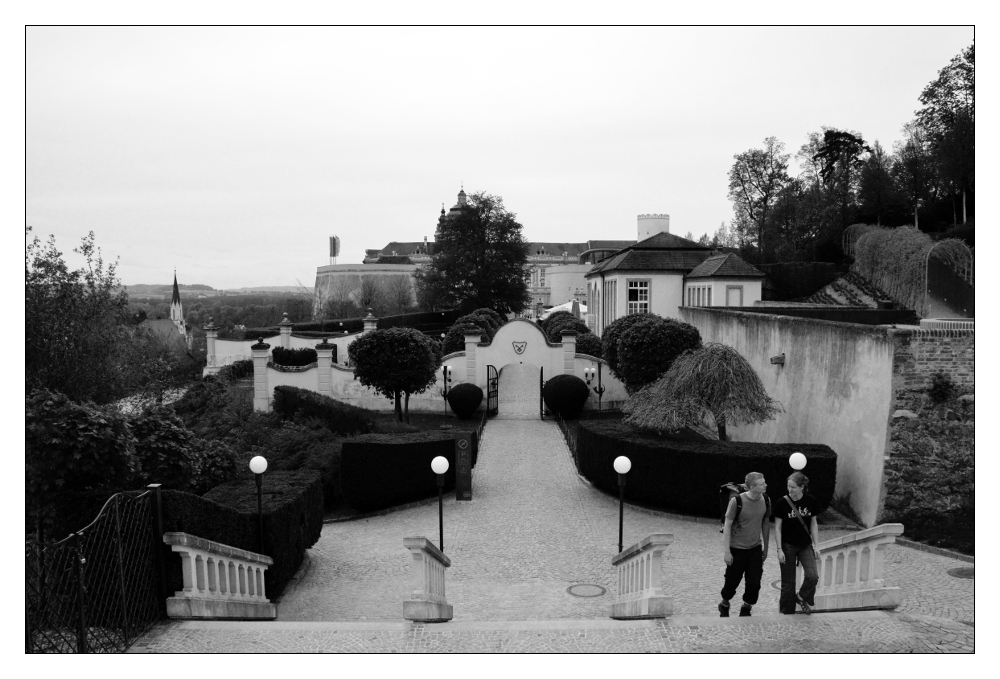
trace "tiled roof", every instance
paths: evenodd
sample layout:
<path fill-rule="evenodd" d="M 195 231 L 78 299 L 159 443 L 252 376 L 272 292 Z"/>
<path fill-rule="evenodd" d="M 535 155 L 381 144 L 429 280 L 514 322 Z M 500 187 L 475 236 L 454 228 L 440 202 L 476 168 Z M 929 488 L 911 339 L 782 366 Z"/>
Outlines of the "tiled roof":
<path fill-rule="evenodd" d="M 639 250 L 647 250 L 652 249 L 656 250 L 667 249 L 695 249 L 710 252 L 711 248 L 690 240 L 665 232 L 661 232 L 650 237 L 635 244 L 632 248 Z"/>
<path fill-rule="evenodd" d="M 765 277 L 764 273 L 743 260 L 737 255 L 731 253 L 712 256 L 707 259 L 688 274 L 686 278 L 713 277 Z"/>
<path fill-rule="evenodd" d="M 587 275 L 618 270 L 645 271 L 681 271 L 686 273 L 699 266 L 711 253 L 709 249 L 699 250 L 641 250 L 627 249 L 599 262 L 589 271 Z"/>
<path fill-rule="evenodd" d="M 634 240 L 591 240 L 586 243 L 587 249 L 607 249 L 620 250 L 630 246 L 634 245 L 638 242 Z"/>

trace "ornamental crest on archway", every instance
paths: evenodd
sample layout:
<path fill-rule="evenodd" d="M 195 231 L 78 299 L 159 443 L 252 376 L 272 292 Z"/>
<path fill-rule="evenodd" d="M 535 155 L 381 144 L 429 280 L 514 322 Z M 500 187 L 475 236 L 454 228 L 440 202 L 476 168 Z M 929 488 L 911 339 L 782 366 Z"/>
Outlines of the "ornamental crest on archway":
<path fill-rule="evenodd" d="M 517 355 L 523 354 L 526 348 L 527 342 L 525 341 L 513 341 L 512 344 L 514 350 Z"/>

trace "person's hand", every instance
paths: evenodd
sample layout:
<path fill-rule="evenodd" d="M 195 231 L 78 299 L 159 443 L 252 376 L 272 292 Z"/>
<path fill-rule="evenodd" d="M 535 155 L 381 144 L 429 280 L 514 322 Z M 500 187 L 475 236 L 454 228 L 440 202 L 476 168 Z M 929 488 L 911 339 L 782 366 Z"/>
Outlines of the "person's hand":
<path fill-rule="evenodd" d="M 813 549 L 816 560 L 819 561 L 821 558 L 820 550 L 819 549 L 814 547 L 814 549 Z"/>
<path fill-rule="evenodd" d="M 777 557 L 779 564 L 784 564 L 785 562 L 785 556 L 783 552 L 783 550 L 779 549 L 777 551 Z"/>
<path fill-rule="evenodd" d="M 731 551 L 727 549 L 724 553 L 724 560 L 727 566 L 732 565 L 733 561 L 733 557 Z"/>
<path fill-rule="evenodd" d="M 766 561 L 768 554 L 768 550 L 767 549 L 763 549 L 762 552 L 762 562 L 765 561 Z"/>

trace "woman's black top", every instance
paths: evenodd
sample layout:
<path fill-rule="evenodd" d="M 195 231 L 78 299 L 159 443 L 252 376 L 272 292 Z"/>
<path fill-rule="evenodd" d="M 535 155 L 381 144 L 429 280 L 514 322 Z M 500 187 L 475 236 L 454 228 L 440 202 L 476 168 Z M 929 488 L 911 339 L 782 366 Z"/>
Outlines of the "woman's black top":
<path fill-rule="evenodd" d="M 782 542 L 788 544 L 801 547 L 808 546 L 811 541 L 810 537 L 794 514 L 792 508 L 785 497 L 774 503 L 773 510 L 774 517 L 782 519 Z M 793 501 L 805 524 L 807 530 L 810 526 L 811 519 L 818 514 L 818 502 L 814 497 L 805 493 L 799 501 Z"/>

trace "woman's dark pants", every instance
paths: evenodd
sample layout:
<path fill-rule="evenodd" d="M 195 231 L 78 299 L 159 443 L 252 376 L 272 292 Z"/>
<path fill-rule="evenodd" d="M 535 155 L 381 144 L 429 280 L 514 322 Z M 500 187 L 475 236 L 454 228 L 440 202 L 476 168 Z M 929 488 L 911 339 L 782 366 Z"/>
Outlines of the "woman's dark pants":
<path fill-rule="evenodd" d="M 785 543 L 781 546 L 784 554 L 784 563 L 780 565 L 781 577 L 781 592 L 779 602 L 779 612 L 784 613 L 794 613 L 797 601 L 795 592 L 796 572 L 796 562 L 802 565 L 804 573 L 803 583 L 797 595 L 810 606 L 814 606 L 814 598 L 818 581 L 818 576 L 814 553 L 811 546 L 798 546 Z"/>
<path fill-rule="evenodd" d="M 722 598 L 727 601 L 731 600 L 735 594 L 740 581 L 745 577 L 745 583 L 743 599 L 744 603 L 752 605 L 757 603 L 763 570 L 762 545 L 747 549 L 730 548 L 733 559 L 733 563 L 726 568 L 724 586 L 721 592 Z"/>

